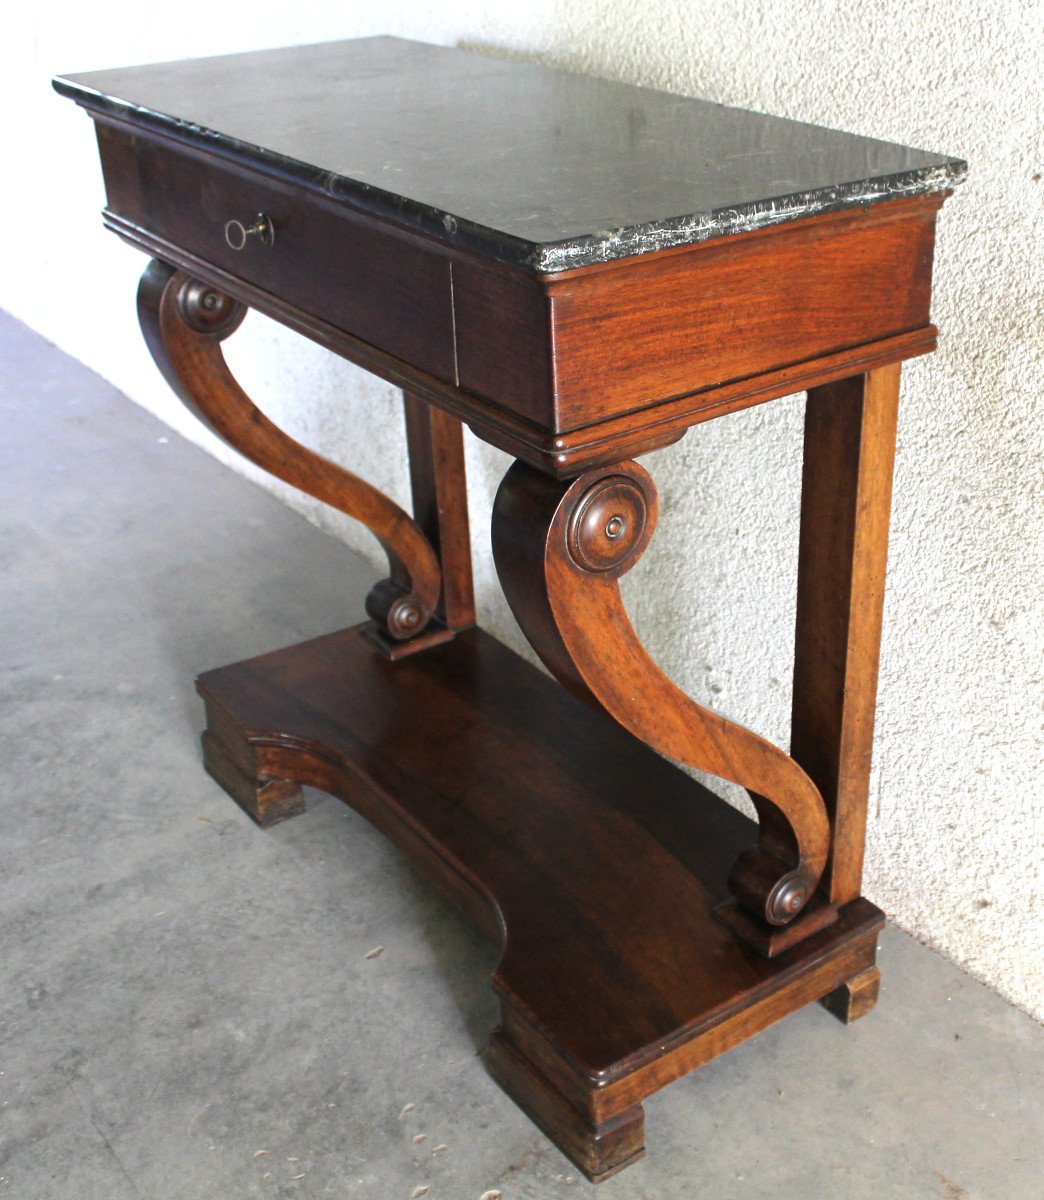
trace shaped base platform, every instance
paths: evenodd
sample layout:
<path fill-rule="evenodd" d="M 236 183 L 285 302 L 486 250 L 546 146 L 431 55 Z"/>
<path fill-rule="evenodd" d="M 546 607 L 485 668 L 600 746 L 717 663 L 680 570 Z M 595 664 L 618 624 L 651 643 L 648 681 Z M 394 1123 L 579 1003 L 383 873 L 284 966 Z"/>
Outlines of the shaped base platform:
<path fill-rule="evenodd" d="M 644 1148 L 642 1099 L 806 1003 L 832 996 L 873 971 L 881 912 L 862 898 L 843 907 L 836 922 L 770 961 L 756 953 L 711 914 L 727 895 L 726 874 L 740 851 L 757 840 L 754 823 L 479 629 L 394 663 L 377 654 L 361 626 L 205 674 L 197 682 L 209 716 L 204 741 L 207 769 L 263 825 L 301 811 L 299 784 L 313 785 L 343 799 L 380 829 L 504 949 L 493 983 L 501 1002 L 502 1024 L 490 1043 L 489 1068 L 507 1091 L 591 1180 L 604 1179 L 640 1157 Z"/>

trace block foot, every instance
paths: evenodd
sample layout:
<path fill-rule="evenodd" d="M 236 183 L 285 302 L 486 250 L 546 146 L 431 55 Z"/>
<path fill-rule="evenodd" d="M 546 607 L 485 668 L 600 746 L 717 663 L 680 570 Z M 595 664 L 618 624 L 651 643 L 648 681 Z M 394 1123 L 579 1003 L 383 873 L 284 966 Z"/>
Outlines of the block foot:
<path fill-rule="evenodd" d="M 861 972 L 821 999 L 820 1004 L 845 1024 L 849 1024 L 870 1012 L 877 1003 L 880 986 L 880 970 L 875 965 Z"/>
<path fill-rule="evenodd" d="M 644 1110 L 641 1104 L 632 1105 L 596 1124 L 579 1112 L 514 1046 L 501 1030 L 492 1035 L 487 1061 L 490 1073 L 514 1101 L 551 1139 L 591 1182 L 600 1183 L 644 1156 Z"/>
<path fill-rule="evenodd" d="M 260 827 L 267 828 L 305 811 L 305 804 L 301 786 L 293 781 L 273 778 L 259 779 L 244 771 L 233 759 L 219 740 L 208 730 L 202 734 L 203 757 L 205 768 L 212 777 Z"/>

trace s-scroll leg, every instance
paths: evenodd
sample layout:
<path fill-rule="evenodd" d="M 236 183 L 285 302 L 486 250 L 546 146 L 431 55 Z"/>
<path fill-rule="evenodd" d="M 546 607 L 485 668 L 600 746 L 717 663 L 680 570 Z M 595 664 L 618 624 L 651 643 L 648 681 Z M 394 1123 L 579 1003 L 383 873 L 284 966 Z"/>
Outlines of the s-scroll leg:
<path fill-rule="evenodd" d="M 376 585 L 367 598 L 367 611 L 388 643 L 425 644 L 432 636 L 421 637 L 435 615 L 442 590 L 442 574 L 437 553 L 417 522 L 385 495 L 361 479 L 296 442 L 261 413 L 231 375 L 219 344 L 238 328 L 248 310 L 228 294 L 154 259 L 143 273 L 138 292 L 139 317 L 146 341 L 158 366 L 178 396 L 214 432 L 245 457 L 273 475 L 360 521 L 377 537 L 389 560 L 389 578 Z"/>
<path fill-rule="evenodd" d="M 742 726 L 695 703 L 663 675 L 642 646 L 626 615 L 617 580 L 639 560 L 653 534 L 657 513 L 657 492 L 647 472 L 632 461 L 591 471 L 570 482 L 558 482 L 519 462 L 510 467 L 496 498 L 493 521 L 494 556 L 505 594 L 525 634 L 552 673 L 577 696 L 600 708 L 650 746 L 669 757 L 745 787 L 751 795 L 760 819 L 759 842 L 740 856 L 728 880 L 736 902 L 718 912 L 722 919 L 769 957 L 837 918 L 835 910 L 814 895 L 829 852 L 830 829 L 822 796 L 801 767 L 782 750 Z"/>

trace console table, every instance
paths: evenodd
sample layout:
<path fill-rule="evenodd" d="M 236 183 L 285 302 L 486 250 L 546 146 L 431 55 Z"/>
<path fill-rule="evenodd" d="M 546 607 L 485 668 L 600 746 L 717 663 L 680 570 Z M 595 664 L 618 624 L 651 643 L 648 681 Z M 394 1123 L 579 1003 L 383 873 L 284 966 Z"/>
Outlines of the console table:
<path fill-rule="evenodd" d="M 301 812 L 303 783 L 336 794 L 380 828 L 503 948 L 493 981 L 503 1013 L 487 1056 L 494 1077 L 591 1180 L 605 1179 L 643 1154 L 643 1098 L 814 999 L 847 1022 L 870 1010 L 877 996 L 876 937 L 884 917 L 860 893 L 900 364 L 936 346 L 929 308 L 936 213 L 966 167 L 951 158 L 719 105 L 403 40 L 375 38 L 63 77 L 54 84 L 94 118 L 107 190 L 106 226 L 153 257 L 139 285 L 140 322 L 153 356 L 176 392 L 217 433 L 262 468 L 366 524 L 387 551 L 388 575 L 367 596 L 367 623 L 202 675 L 205 767 L 261 826 Z M 701 421 L 807 390 L 791 748 L 789 753 L 677 690 L 651 661 L 627 620 L 616 581 L 640 559 L 656 526 L 657 490 L 636 457 L 677 440 Z M 414 512 L 290 438 L 261 414 L 228 371 L 220 346 L 252 306 L 403 389 Z M 517 620 L 557 684 L 474 626 L 461 423 L 515 457 L 496 498 L 491 535 L 497 571 Z M 667 760 L 740 784 L 753 797 L 755 825 Z"/>

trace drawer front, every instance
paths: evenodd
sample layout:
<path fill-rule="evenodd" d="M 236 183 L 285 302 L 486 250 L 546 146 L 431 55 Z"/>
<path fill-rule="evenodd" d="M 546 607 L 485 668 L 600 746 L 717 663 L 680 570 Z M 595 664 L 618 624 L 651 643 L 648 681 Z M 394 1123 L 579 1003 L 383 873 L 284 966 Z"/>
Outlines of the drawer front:
<path fill-rule="evenodd" d="M 359 215 L 328 209 L 314 195 L 224 161 L 199 158 L 170 142 L 99 121 L 98 136 L 110 210 L 121 217 L 258 288 L 442 380 L 454 381 L 454 356 L 450 268 L 447 260 Z M 257 213 L 265 213 L 276 231 L 272 246 L 250 236 L 242 250 L 236 251 L 225 242 L 225 224 L 232 218 L 249 227 Z"/>

